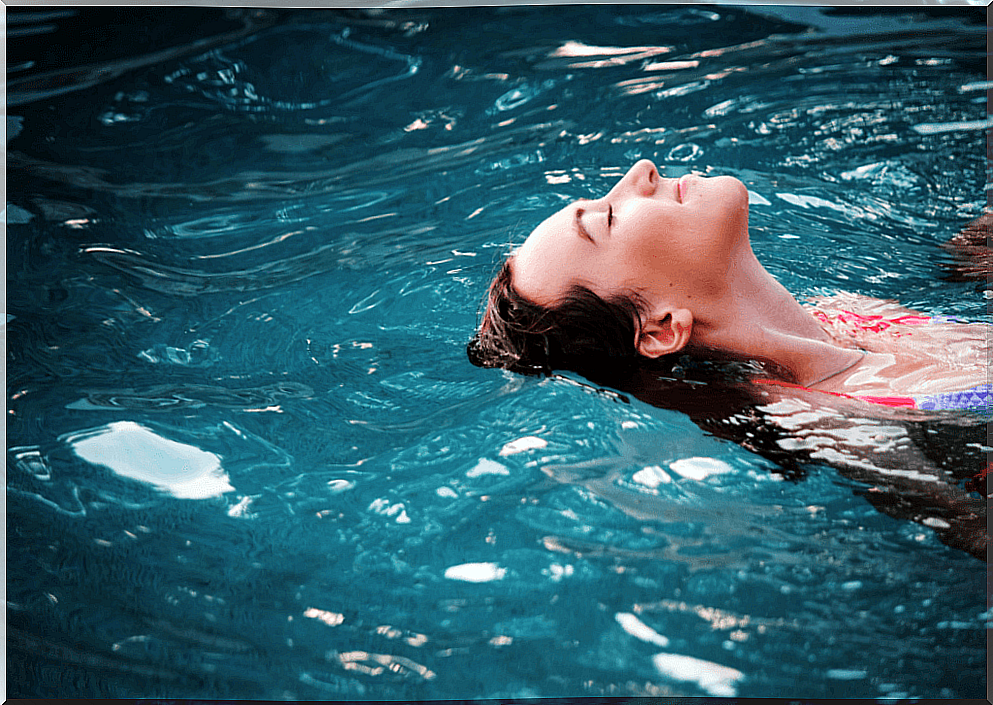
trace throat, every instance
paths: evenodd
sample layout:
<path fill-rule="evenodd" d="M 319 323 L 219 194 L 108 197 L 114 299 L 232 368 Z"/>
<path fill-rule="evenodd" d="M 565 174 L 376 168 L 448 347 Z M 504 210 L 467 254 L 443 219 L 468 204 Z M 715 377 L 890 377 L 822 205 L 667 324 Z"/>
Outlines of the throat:
<path fill-rule="evenodd" d="M 809 386 L 835 384 L 858 366 L 864 356 L 860 350 L 838 345 L 815 317 L 754 259 L 739 267 L 724 294 L 707 306 L 699 309 L 702 314 L 694 324 L 696 336 L 693 344 L 702 350 L 714 351 L 733 358 L 756 360 L 765 363 L 776 376 L 791 383 Z"/>

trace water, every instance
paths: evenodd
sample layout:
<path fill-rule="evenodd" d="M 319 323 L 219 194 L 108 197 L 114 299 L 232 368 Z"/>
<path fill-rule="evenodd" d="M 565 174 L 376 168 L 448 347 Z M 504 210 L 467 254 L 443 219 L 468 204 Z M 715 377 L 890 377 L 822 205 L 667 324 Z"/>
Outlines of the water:
<path fill-rule="evenodd" d="M 941 541 L 931 526 L 882 513 L 866 500 L 867 483 L 815 462 L 792 482 L 774 461 L 702 431 L 683 414 L 591 389 L 573 378 L 529 379 L 470 366 L 463 355 L 487 282 L 510 245 L 568 199 L 602 194 L 637 157 L 653 158 L 665 174 L 729 172 L 749 184 L 753 244 L 763 261 L 798 297 L 849 291 L 899 301 L 929 313 L 983 319 L 988 291 L 943 280 L 941 244 L 986 204 L 985 30 L 980 9 L 840 13 L 807 8 L 591 6 L 329 11 L 133 10 L 61 9 L 8 15 L 7 385 L 8 693 L 11 697 L 393 698 L 398 699 L 636 695 L 827 697 L 980 697 L 985 685 L 984 564 Z M 976 423 L 923 429 L 925 455 L 958 457 Z"/>

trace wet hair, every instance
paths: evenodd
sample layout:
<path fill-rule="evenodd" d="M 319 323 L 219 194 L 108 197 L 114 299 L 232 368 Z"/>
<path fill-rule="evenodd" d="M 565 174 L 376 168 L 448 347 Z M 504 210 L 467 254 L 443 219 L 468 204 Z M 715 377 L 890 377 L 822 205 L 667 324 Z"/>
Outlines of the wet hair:
<path fill-rule="evenodd" d="M 695 359 L 680 353 L 649 359 L 638 352 L 635 341 L 649 306 L 635 291 L 604 298 L 584 286 L 574 285 L 554 305 L 540 306 L 516 292 L 512 282 L 512 259 L 506 260 L 490 285 L 480 326 L 465 349 L 472 364 L 486 368 L 501 368 L 527 375 L 551 376 L 556 371 L 571 371 L 585 378 L 597 391 L 608 392 L 621 403 L 630 403 L 629 394 L 653 406 L 681 411 L 708 433 L 735 441 L 775 461 L 785 476 L 795 480 L 804 473 L 793 457 L 775 444 L 783 434 L 754 412 L 754 387 L 741 383 L 743 376 L 738 368 L 718 360 Z M 748 428 L 747 440 L 738 431 Z"/>
<path fill-rule="evenodd" d="M 636 342 L 648 304 L 635 291 L 603 298 L 585 286 L 574 285 L 556 302 L 549 306 L 541 306 L 527 299 L 515 290 L 512 281 L 512 259 L 508 257 L 490 285 L 482 321 L 476 333 L 467 346 L 467 354 L 473 364 L 480 367 L 495 367 L 530 375 L 550 375 L 555 370 L 571 370 L 595 383 L 616 386 L 647 360 L 637 351 Z"/>
<path fill-rule="evenodd" d="M 550 376 L 556 370 L 570 370 L 583 376 L 595 385 L 614 389 L 596 389 L 623 403 L 629 403 L 628 394 L 649 405 L 683 413 L 706 434 L 735 443 L 771 461 L 770 471 L 793 483 L 804 478 L 813 456 L 782 441 L 791 438 L 789 429 L 781 426 L 762 406 L 766 401 L 759 387 L 749 382 L 750 372 L 736 363 L 716 358 L 691 360 L 687 355 L 676 354 L 652 360 L 639 354 L 635 342 L 648 306 L 636 293 L 603 298 L 586 287 L 574 286 L 552 306 L 540 306 L 522 296 L 512 286 L 512 260 L 506 260 L 491 283 L 481 324 L 466 348 L 470 361 L 479 367 L 502 368 L 523 374 Z M 855 489 L 879 510 L 894 517 L 919 521 L 921 515 L 941 517 L 944 526 L 962 527 L 939 532 L 940 540 L 984 560 L 988 544 L 980 527 L 985 516 L 972 523 L 935 505 L 931 493 L 895 487 L 880 490 L 879 478 L 842 463 L 838 465 L 845 476 L 874 489 L 871 493 Z M 954 446 L 935 446 L 939 426 L 907 423 L 908 434 L 922 451 L 959 481 L 966 476 L 966 490 L 986 494 L 982 468 L 985 457 L 981 452 L 965 457 L 963 447 L 980 447 L 979 443 L 964 444 L 957 424 L 953 429 Z M 975 424 L 976 440 L 981 440 L 985 425 Z"/>

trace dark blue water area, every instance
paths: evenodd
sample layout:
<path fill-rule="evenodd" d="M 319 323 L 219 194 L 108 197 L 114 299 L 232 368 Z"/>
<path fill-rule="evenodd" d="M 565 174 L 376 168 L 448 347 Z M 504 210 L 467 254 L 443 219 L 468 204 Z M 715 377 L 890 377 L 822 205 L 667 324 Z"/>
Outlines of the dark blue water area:
<path fill-rule="evenodd" d="M 948 281 L 943 243 L 981 213 L 987 201 L 985 15 L 980 8 L 839 11 L 811 8 L 615 5 L 391 10 L 7 9 L 7 694 L 12 697 L 287 699 L 428 699 L 629 696 L 959 698 L 985 693 L 986 566 L 937 531 L 949 522 L 876 506 L 869 481 L 807 460 L 795 478 L 777 458 L 703 428 L 686 413 L 597 389 L 568 374 L 541 380 L 472 367 L 464 355 L 487 285 L 502 257 L 542 219 L 573 198 L 599 196 L 638 158 L 652 158 L 665 175 L 730 173 L 748 184 L 752 243 L 765 265 L 798 297 L 847 291 L 898 301 L 927 313 L 987 321 L 988 285 Z M 941 416 L 915 425 L 921 453 L 950 465 L 988 453 L 982 419 Z M 884 435 L 893 423 L 869 419 L 860 427 Z"/>

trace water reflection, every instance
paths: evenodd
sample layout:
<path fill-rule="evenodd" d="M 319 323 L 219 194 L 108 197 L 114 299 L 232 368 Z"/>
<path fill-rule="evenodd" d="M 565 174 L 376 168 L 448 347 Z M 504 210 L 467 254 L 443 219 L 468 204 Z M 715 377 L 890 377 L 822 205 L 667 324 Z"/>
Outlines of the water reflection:
<path fill-rule="evenodd" d="M 253 411 L 265 409 L 277 409 L 280 401 L 290 399 L 311 398 L 314 392 L 308 386 L 296 383 L 284 382 L 260 387 L 231 388 L 220 386 L 183 383 L 172 385 L 158 385 L 143 389 L 88 390 L 85 397 L 69 404 L 67 408 L 82 410 L 121 409 L 148 411 L 173 411 L 179 409 L 198 409 L 206 406 Z M 152 357 L 145 351 L 140 356 L 146 361 L 156 363 L 161 361 Z M 190 365 L 189 361 L 181 358 L 177 364 Z"/>
<path fill-rule="evenodd" d="M 419 677 L 424 680 L 431 680 L 436 678 L 436 674 L 428 668 L 405 657 L 396 655 L 372 653 L 361 651 L 351 651 L 337 654 L 335 656 L 345 670 L 354 671 L 370 676 L 389 675 L 402 678 Z"/>
<path fill-rule="evenodd" d="M 93 464 L 107 467 L 118 475 L 149 484 L 177 498 L 190 499 L 203 499 L 234 490 L 218 456 L 195 447 L 165 438 L 134 422 L 112 422 L 106 426 L 69 435 L 64 439 L 79 457 Z"/>
<path fill-rule="evenodd" d="M 495 9 L 287 13 L 252 35 L 180 55 L 95 61 L 74 71 L 30 76 L 28 64 L 12 67 L 11 86 L 24 115 L 9 117 L 11 291 L 8 497 L 11 503 L 13 683 L 66 692 L 301 699 L 590 695 L 723 696 L 799 693 L 869 697 L 973 694 L 983 673 L 981 565 L 937 541 L 954 520 L 882 487 L 938 484 L 909 465 L 882 468 L 871 450 L 911 451 L 897 419 L 846 422 L 809 408 L 768 405 L 775 434 L 744 412 L 722 420 L 743 444 L 720 440 L 665 404 L 649 405 L 558 379 L 539 381 L 470 369 L 462 353 L 483 290 L 499 258 L 546 214 L 575 198 L 602 195 L 636 157 L 654 158 L 665 174 L 731 172 L 749 183 L 755 240 L 792 291 L 824 293 L 852 282 L 882 297 L 915 291 L 929 308 L 968 317 L 983 308 L 964 289 L 932 287 L 934 243 L 960 218 L 983 208 L 970 173 L 982 173 L 982 82 L 963 56 L 982 53 L 986 28 L 833 19 L 820 35 L 737 8 L 576 8 Z M 954 433 L 920 427 L 914 445 L 956 464 Z M 825 461 L 841 445 L 858 464 L 849 477 L 820 462 L 786 465 L 783 456 Z"/>

